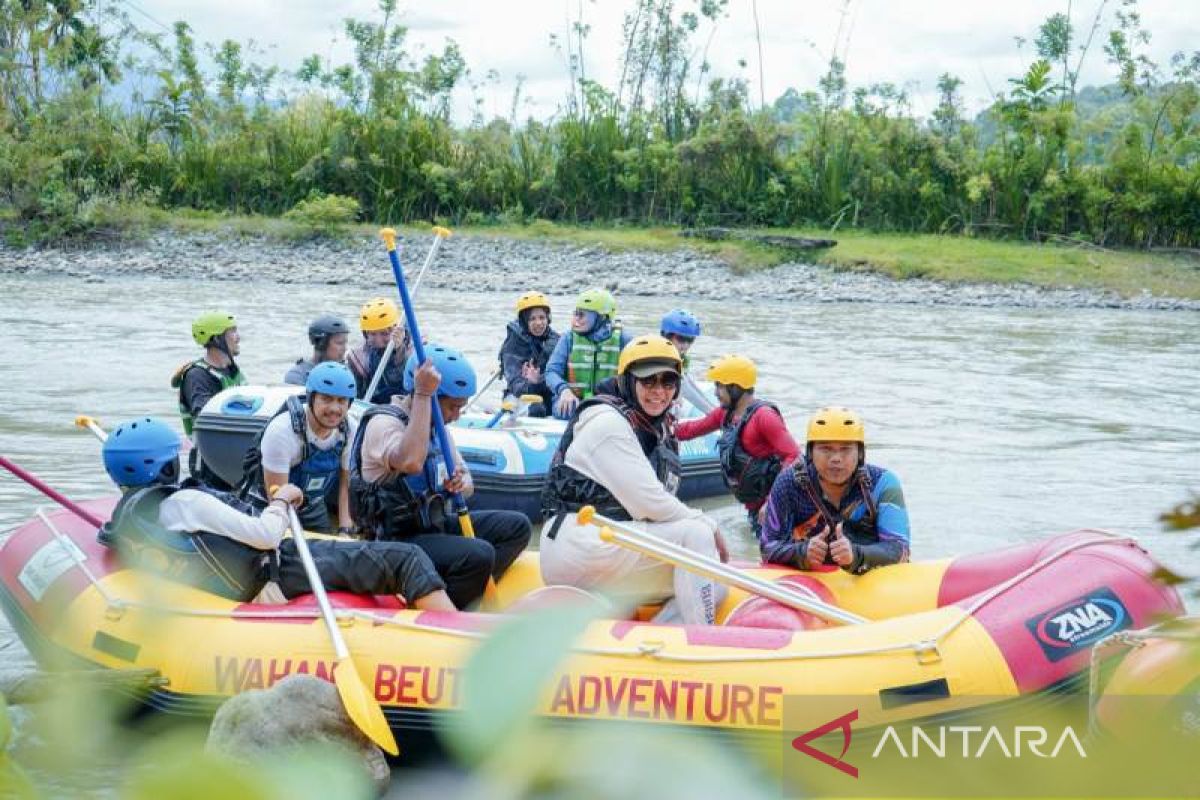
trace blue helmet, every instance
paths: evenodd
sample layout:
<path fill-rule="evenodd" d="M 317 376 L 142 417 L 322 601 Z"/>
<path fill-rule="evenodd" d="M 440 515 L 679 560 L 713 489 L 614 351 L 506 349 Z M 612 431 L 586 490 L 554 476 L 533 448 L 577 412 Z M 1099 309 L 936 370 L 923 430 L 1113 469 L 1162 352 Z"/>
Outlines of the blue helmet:
<path fill-rule="evenodd" d="M 687 310 L 677 309 L 671 311 L 663 317 L 660 327 L 661 335 L 665 337 L 673 334 L 694 339 L 701 335 L 701 326 L 699 320 Z"/>
<path fill-rule="evenodd" d="M 310 371 L 305 384 L 306 393 L 317 393 L 354 400 L 357 395 L 357 385 L 353 374 L 348 367 L 341 363 L 330 361 L 326 361 L 318 364 Z"/>
<path fill-rule="evenodd" d="M 172 428 L 162 421 L 145 417 L 122 423 L 110 433 L 102 448 L 103 463 L 111 479 L 121 487 L 138 487 L 153 483 L 161 479 L 174 480 L 178 475 L 178 459 L 180 448 L 180 438 Z"/>
<path fill-rule="evenodd" d="M 470 398 L 476 393 L 476 373 L 463 353 L 455 349 L 438 345 L 425 345 L 426 357 L 431 360 L 441 375 L 441 380 L 438 390 L 439 395 L 455 398 Z M 404 389 L 411 393 L 414 389 L 417 364 L 417 357 L 414 352 L 406 362 L 404 377 Z"/>

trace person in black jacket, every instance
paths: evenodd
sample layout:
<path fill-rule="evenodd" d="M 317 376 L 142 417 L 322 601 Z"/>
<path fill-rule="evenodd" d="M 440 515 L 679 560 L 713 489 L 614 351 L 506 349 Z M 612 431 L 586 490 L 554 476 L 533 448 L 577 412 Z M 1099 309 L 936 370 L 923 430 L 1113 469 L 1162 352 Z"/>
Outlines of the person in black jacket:
<path fill-rule="evenodd" d="M 533 404 L 529 410 L 529 416 L 542 417 L 549 415 L 552 394 L 545 382 L 544 369 L 560 337 L 551 327 L 551 310 L 548 298 L 540 292 L 530 291 L 520 296 L 516 303 L 517 318 L 507 324 L 506 337 L 500 351 L 499 358 L 506 385 L 506 395 L 517 396 L 532 394 L 542 396 L 542 402 Z"/>

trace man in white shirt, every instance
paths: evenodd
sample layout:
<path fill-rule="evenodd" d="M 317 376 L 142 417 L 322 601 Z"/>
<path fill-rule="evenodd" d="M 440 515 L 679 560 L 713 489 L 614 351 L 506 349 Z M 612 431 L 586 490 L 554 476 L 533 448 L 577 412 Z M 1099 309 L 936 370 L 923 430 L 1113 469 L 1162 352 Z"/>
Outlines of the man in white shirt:
<path fill-rule="evenodd" d="M 290 483 L 300 487 L 306 498 L 298 515 L 306 529 L 324 532 L 331 531 L 330 507 L 336 508 L 339 533 L 350 534 L 353 528 L 348 496 L 349 443 L 353 441 L 355 427 L 346 415 L 357 391 L 354 376 L 344 364 L 324 361 L 311 370 L 306 381 L 307 397 L 302 403 L 299 397 L 289 398 L 287 408 L 268 423 L 256 445 L 258 458 L 253 452 L 247 464 L 261 463 L 261 475 L 247 475 L 244 495 L 261 508 L 268 500 L 266 488 Z"/>
<path fill-rule="evenodd" d="M 299 506 L 305 495 L 298 486 L 283 484 L 260 514 L 232 494 L 215 490 L 191 480 L 178 486 L 180 439 L 170 427 L 158 420 L 143 418 L 122 424 L 111 433 L 102 450 L 106 472 L 125 491 L 111 518 L 98 535 L 101 542 L 118 550 L 124 560 L 231 599 L 243 601 L 289 599 L 312 591 L 293 539 L 283 537 L 289 526 L 287 505 Z M 314 540 L 308 543 L 320 577 L 326 589 L 372 595 L 396 595 L 415 608 L 430 610 L 454 609 L 429 558 L 418 547 L 398 542 L 363 542 L 348 540 Z"/>

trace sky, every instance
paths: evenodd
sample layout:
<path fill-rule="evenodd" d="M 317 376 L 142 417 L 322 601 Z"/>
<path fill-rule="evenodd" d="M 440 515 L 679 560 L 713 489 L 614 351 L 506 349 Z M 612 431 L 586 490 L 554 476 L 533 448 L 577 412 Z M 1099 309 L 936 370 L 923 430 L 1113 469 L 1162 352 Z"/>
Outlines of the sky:
<path fill-rule="evenodd" d="M 1034 59 L 1033 42 L 1039 25 L 1050 13 L 1069 11 L 1080 45 L 1100 10 L 1102 23 L 1081 70 L 1080 86 L 1113 82 L 1115 72 L 1101 49 L 1122 0 L 756 0 L 729 0 L 725 15 L 716 24 L 707 50 L 713 76 L 746 78 L 755 105 L 763 95 L 768 105 L 788 88 L 814 89 L 834 48 L 845 61 L 850 87 L 888 81 L 908 90 L 915 113 L 926 116 L 936 104 L 936 78 L 946 71 L 963 79 L 962 98 L 970 114 L 980 110 Z M 519 117 L 551 118 L 563 104 L 570 87 L 565 59 L 549 44 L 552 33 L 563 39 L 579 16 L 591 28 L 582 48 L 585 75 L 613 88 L 619 76 L 623 16 L 635 6 L 634 0 L 443 0 L 421 4 L 399 1 L 411 52 L 440 52 L 447 39 L 458 41 L 478 90 L 463 86 L 455 97 L 455 118 L 467 121 L 478 97 L 485 117 L 509 116 L 518 74 L 525 77 Z M 254 40 L 263 51 L 257 60 L 293 71 L 306 55 L 317 53 L 334 65 L 349 62 L 352 51 L 343 32 L 344 18 L 381 19 L 376 0 L 111 0 L 121 4 L 139 26 L 154 31 L 181 19 L 190 23 L 199 42 Z M 1200 0 L 1141 0 L 1137 7 L 1152 36 L 1147 53 L 1165 67 L 1172 52 L 1200 50 Z M 755 30 L 755 4 L 762 45 L 762 82 Z M 703 26 L 694 42 L 702 51 L 710 28 Z M 675 0 L 678 10 L 695 9 L 697 0 Z M 1019 49 L 1015 37 L 1025 37 L 1027 43 Z"/>

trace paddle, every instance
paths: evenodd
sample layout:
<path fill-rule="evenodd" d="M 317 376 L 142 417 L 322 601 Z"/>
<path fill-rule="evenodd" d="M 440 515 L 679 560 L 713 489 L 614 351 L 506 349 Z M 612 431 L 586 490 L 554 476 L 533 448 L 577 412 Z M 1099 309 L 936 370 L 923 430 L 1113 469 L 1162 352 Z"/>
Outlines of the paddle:
<path fill-rule="evenodd" d="M 380 706 L 364 685 L 338 625 L 294 507 L 288 502 L 287 507 L 294 542 L 335 651 L 337 661 L 334 671 L 335 685 L 350 719 L 363 733 L 388 754 L 395 756 L 399 754 L 399 748 Z M 271 487 L 272 496 L 278 491 L 278 487 Z"/>
<path fill-rule="evenodd" d="M 86 429 L 91 432 L 102 442 L 106 442 L 108 438 L 107 434 L 103 429 L 95 418 L 85 415 L 80 415 L 75 418 L 75 426 Z"/>
<path fill-rule="evenodd" d="M 491 375 L 488 380 L 464 408 L 462 413 L 465 414 L 474 406 L 487 390 L 502 374 L 502 369 L 498 367 Z"/>
<path fill-rule="evenodd" d="M 837 624 L 857 625 L 869 621 L 864 618 L 777 584 L 753 576 L 710 557 L 658 538 L 638 529 L 597 514 L 593 506 L 586 506 L 577 512 L 577 523 L 583 525 L 599 526 L 602 539 L 650 556 L 708 578 L 770 599 L 792 608 L 805 611 Z"/>
<path fill-rule="evenodd" d="M 418 274 L 412 290 L 413 297 L 418 290 L 422 279 L 427 269 L 430 265 L 443 239 L 451 235 L 451 231 L 445 227 L 434 226 L 433 232 L 435 236 L 421 269 Z M 395 346 L 394 340 L 389 340 L 382 357 L 363 398 L 370 403 L 384 371 L 392 356 Z"/>
<path fill-rule="evenodd" d="M 414 307 L 403 274 L 396 248 L 396 233 L 394 229 L 384 228 L 379 232 L 386 246 L 394 277 L 404 311 L 409 332 L 418 364 L 425 363 L 426 357 L 423 340 L 419 330 Z M 440 405 L 436 396 L 431 399 L 431 416 L 448 475 L 453 475 L 456 470 L 451 443 L 444 421 Z M 463 535 L 473 539 L 475 534 L 466 502 L 461 493 L 455 492 L 451 496 Z M 490 601 L 496 600 L 496 589 L 494 579 L 489 575 L 484 597 Z"/>
<path fill-rule="evenodd" d="M 33 487 L 72 512 L 81 519 L 97 528 L 103 527 L 104 522 L 98 517 L 55 490 L 39 478 L 3 456 L 0 456 L 0 467 L 4 468 Z"/>
<path fill-rule="evenodd" d="M 501 407 L 485 425 L 484 427 L 489 429 L 494 428 L 505 414 L 511 413 L 515 416 L 519 415 L 523 409 L 527 409 L 532 403 L 542 402 L 542 396 L 534 394 L 525 394 L 515 398 L 508 399 L 503 401 Z"/>
<path fill-rule="evenodd" d="M 716 406 L 712 399 L 708 395 L 701 391 L 699 386 L 689 374 L 685 374 L 684 379 L 692 391 L 693 397 L 689 397 L 690 400 L 699 400 L 700 404 L 698 410 L 706 414 L 712 411 Z"/>

